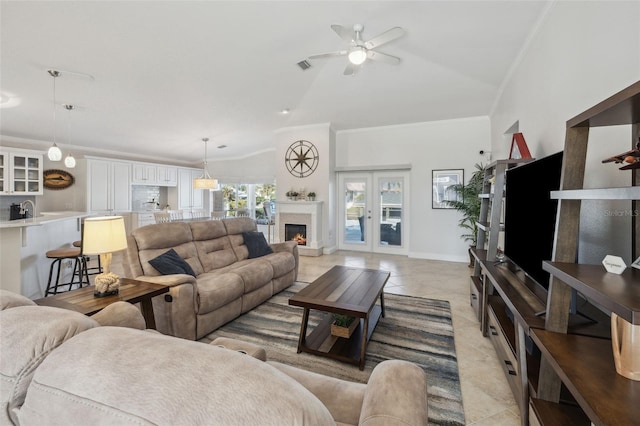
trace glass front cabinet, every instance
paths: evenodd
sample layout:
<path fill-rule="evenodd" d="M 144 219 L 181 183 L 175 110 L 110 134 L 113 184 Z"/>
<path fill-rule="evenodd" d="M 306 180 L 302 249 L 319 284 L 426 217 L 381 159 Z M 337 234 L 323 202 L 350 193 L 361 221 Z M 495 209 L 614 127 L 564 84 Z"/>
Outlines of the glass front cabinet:
<path fill-rule="evenodd" d="M 0 152 L 0 195 L 43 195 L 43 155 L 38 153 L 21 150 L 4 150 Z"/>

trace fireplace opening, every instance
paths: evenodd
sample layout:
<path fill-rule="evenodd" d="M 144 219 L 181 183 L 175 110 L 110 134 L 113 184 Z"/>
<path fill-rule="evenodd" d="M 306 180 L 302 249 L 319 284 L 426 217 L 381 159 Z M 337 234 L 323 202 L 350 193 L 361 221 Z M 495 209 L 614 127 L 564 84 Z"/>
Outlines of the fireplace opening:
<path fill-rule="evenodd" d="M 306 231 L 306 225 L 292 224 L 285 224 L 285 241 L 297 241 L 298 245 L 306 245 L 307 238 Z"/>

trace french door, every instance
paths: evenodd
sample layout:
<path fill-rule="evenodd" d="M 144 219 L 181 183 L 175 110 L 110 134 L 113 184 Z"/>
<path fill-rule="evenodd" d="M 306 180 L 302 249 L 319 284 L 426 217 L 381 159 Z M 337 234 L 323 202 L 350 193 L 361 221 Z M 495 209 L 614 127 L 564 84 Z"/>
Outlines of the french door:
<path fill-rule="evenodd" d="M 350 250 L 397 254 L 408 254 L 407 232 L 409 220 L 408 208 L 409 202 L 409 173 L 405 171 L 387 171 L 383 172 L 343 172 L 339 174 L 338 181 L 339 188 L 338 195 L 338 205 L 339 211 L 337 237 L 339 249 Z"/>

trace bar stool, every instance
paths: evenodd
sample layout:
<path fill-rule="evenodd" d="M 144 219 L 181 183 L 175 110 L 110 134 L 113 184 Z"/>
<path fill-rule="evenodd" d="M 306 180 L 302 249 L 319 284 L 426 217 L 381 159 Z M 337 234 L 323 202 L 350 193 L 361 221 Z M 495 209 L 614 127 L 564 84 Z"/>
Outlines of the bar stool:
<path fill-rule="evenodd" d="M 98 262 L 98 266 L 96 267 L 89 267 L 87 266 L 90 261 L 90 257 L 86 255 L 83 255 L 85 263 L 85 271 L 87 275 L 95 275 L 99 274 L 103 272 L 101 262 L 100 256 L 97 257 Z M 79 248 L 82 249 L 82 242 L 81 240 L 77 240 L 72 243 L 73 247 Z"/>
<path fill-rule="evenodd" d="M 45 292 L 45 296 L 59 294 L 59 287 L 68 286 L 67 291 L 71 290 L 74 284 L 77 284 L 79 289 L 85 283 L 89 286 L 89 279 L 86 270 L 86 262 L 84 257 L 81 253 L 81 249 L 76 247 L 68 247 L 46 251 L 46 258 L 54 259 L 51 264 L 49 274 L 48 284 Z M 74 260 L 74 271 L 70 282 L 60 283 L 60 277 L 62 261 L 67 259 Z M 57 268 L 56 279 L 54 284 L 52 282 L 54 268 Z M 79 281 L 74 281 L 77 275 Z M 87 279 L 84 282 L 83 278 Z"/>

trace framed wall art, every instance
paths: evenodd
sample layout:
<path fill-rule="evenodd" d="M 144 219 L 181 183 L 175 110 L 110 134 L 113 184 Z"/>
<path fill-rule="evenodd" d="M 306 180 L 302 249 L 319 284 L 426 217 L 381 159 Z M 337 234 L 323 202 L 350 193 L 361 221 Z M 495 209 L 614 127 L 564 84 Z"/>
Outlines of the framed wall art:
<path fill-rule="evenodd" d="M 464 169 L 443 169 L 441 170 L 432 170 L 432 209 L 454 209 L 447 201 L 463 201 L 457 192 L 452 189 L 452 186 L 464 183 Z"/>

